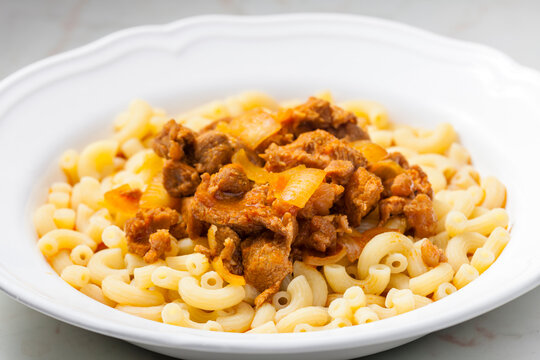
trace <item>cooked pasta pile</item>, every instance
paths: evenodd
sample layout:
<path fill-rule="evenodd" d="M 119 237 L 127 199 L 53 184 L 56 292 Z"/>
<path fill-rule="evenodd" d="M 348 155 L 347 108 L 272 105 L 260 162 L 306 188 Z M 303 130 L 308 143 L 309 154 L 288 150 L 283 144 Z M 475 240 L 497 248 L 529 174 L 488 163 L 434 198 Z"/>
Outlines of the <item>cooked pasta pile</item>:
<path fill-rule="evenodd" d="M 242 122 L 231 122 L 255 111 L 263 115 L 297 106 L 298 102 L 280 103 L 263 94 L 251 92 L 208 104 L 174 118 L 185 127 L 176 128 L 164 111 L 137 100 L 114 120 L 114 135 L 86 146 L 82 151 L 68 150 L 61 157 L 60 164 L 67 181 L 51 184 L 47 203 L 37 208 L 34 219 L 39 248 L 53 268 L 67 283 L 95 300 L 129 314 L 168 324 L 205 330 L 256 333 L 305 332 L 363 324 L 402 314 L 441 299 L 464 287 L 484 272 L 498 257 L 509 240 L 505 186 L 493 176 L 482 176 L 473 168 L 468 151 L 459 142 L 451 124 L 441 124 L 431 131 L 392 124 L 383 106 L 370 101 L 348 101 L 331 108 L 351 115 L 369 135 L 370 141 L 350 142 L 365 155 L 368 165 L 356 166 L 369 175 L 365 167 L 381 178 L 376 202 L 359 217 L 351 213 L 349 204 L 337 205 L 345 215 L 324 214 L 321 219 L 332 224 L 334 244 L 316 248 L 299 247 L 291 251 L 291 240 L 284 259 L 293 265 L 282 264 L 283 276 L 262 287 L 257 287 L 244 272 L 257 266 L 247 256 L 259 250 L 251 246 L 258 240 L 248 239 L 237 254 L 223 255 L 233 239 L 245 231 L 236 222 L 217 254 L 216 243 L 224 224 L 210 222 L 191 238 L 174 226 L 183 219 L 172 208 L 181 208 L 180 199 L 187 194 L 203 197 L 200 188 L 217 181 L 217 168 L 212 171 L 179 163 L 183 150 L 154 144 L 155 138 L 170 140 L 185 128 L 196 132 L 212 127 L 236 134 L 246 143 L 260 146 L 267 137 L 262 131 L 278 131 L 280 125 L 266 118 L 259 133 L 254 126 L 247 132 Z M 330 171 L 298 166 L 291 169 L 277 169 L 284 161 L 273 164 L 275 172 L 267 171 L 251 162 L 249 152 L 242 150 L 232 156 L 231 174 L 239 173 L 261 187 L 285 181 L 278 194 L 293 211 L 304 208 Z M 418 196 L 433 214 L 434 224 L 428 224 L 424 213 L 403 214 L 403 208 L 417 199 L 385 195 L 397 202 L 380 200 L 386 175 L 397 163 L 427 176 L 430 191 Z M 269 234 L 288 238 L 287 221 L 282 224 L 255 224 Z M 182 178 L 170 186 L 163 169 L 182 170 Z M 184 182 L 185 172 L 198 168 L 197 180 L 191 188 Z M 317 96 L 323 102 L 334 104 L 329 93 Z M 289 145 L 266 152 L 267 160 Z M 331 136 L 333 141 L 350 136 L 336 131 Z M 401 153 L 388 168 L 389 155 Z M 151 221 L 169 224 L 148 229 Z M 187 223 L 188 233 L 201 224 Z M 397 212 L 393 207 L 400 201 L 404 202 Z M 200 157 L 214 150 L 208 147 Z M 275 244 L 276 237 L 263 244 Z M 244 256 L 244 270 L 238 257 Z"/>

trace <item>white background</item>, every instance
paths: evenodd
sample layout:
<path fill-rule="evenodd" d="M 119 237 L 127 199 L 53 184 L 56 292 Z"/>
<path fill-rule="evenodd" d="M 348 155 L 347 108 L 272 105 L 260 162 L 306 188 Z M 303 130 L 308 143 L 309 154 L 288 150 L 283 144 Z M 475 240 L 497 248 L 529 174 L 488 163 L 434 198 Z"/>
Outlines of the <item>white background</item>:
<path fill-rule="evenodd" d="M 213 13 L 234 14 L 265 14 L 299 12 L 340 12 L 375 16 L 402 22 L 455 38 L 483 43 L 503 51 L 521 63 L 540 70 L 540 1 L 502 1 L 435 1 L 423 0 L 397 1 L 290 1 L 284 0 L 262 1 L 188 1 L 158 0 L 91 1 L 50 0 L 36 1 L 0 0 L 0 79 L 34 61 L 84 44 L 117 30 L 137 25 L 166 23 L 188 16 Z M 399 359 L 535 359 L 540 357 L 540 292 L 539 288 L 500 308 L 463 324 L 432 334 L 407 345 L 366 358 L 370 360 Z M 91 333 L 54 320 L 25 307 L 0 293 L 0 359 L 125 359 L 134 360 L 167 358 L 136 347 L 122 341 Z"/>

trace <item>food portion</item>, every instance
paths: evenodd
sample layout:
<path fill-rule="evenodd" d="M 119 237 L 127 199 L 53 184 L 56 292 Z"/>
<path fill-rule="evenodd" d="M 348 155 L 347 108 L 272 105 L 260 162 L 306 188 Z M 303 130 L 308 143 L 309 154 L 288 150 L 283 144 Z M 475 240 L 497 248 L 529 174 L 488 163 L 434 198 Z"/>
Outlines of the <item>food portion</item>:
<path fill-rule="evenodd" d="M 173 118 L 139 100 L 116 118 L 114 137 L 91 144 L 80 152 L 68 150 L 59 163 L 68 180 L 51 186 L 48 202 L 36 211 L 35 224 L 40 240 L 37 244 L 57 273 L 71 285 L 96 300 L 130 314 L 174 325 L 210 330 L 261 333 L 323 330 L 380 320 L 429 304 L 467 285 L 493 263 L 509 239 L 505 187 L 495 177 L 481 177 L 470 164 L 469 154 L 457 141 L 453 128 L 445 123 L 430 131 L 391 124 L 383 107 L 370 101 L 353 101 L 336 105 L 328 94 L 295 103 L 280 104 L 263 94 L 249 93 L 210 104 Z"/>

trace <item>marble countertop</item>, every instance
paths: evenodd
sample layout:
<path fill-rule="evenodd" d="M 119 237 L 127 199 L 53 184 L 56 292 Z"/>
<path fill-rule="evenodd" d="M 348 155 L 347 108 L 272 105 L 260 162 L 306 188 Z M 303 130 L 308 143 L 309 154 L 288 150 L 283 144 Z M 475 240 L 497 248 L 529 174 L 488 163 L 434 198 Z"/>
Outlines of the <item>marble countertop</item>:
<path fill-rule="evenodd" d="M 339 12 L 379 17 L 402 22 L 451 37 L 485 44 L 503 51 L 524 65 L 540 70 L 540 47 L 537 42 L 540 31 L 540 1 L 528 0 L 428 1 L 424 0 L 350 1 L 307 1 L 273 0 L 264 2 L 224 0 L 220 1 L 136 0 L 125 1 L 71 0 L 18 1 L 0 0 L 0 80 L 19 68 L 40 59 L 82 45 L 117 30 L 137 25 L 166 23 L 188 16 L 204 14 L 265 14 L 299 12 Z M 432 334 L 404 346 L 365 358 L 370 360 L 403 359 L 507 359 L 540 359 L 540 312 L 537 307 L 540 302 L 540 287 L 525 295 L 493 311 L 467 322 Z M 54 359 L 75 358 L 79 360 L 96 359 L 169 359 L 119 340 L 96 334 L 68 325 L 29 309 L 0 292 L 0 359 Z"/>

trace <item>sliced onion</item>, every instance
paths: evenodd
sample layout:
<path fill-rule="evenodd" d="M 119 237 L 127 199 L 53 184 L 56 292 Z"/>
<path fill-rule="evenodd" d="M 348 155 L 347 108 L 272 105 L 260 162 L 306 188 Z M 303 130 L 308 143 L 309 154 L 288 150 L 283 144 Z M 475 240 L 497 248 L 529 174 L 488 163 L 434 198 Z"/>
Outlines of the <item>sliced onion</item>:
<path fill-rule="evenodd" d="M 281 129 L 281 125 L 272 113 L 262 108 L 255 108 L 233 119 L 228 123 L 222 122 L 217 125 L 217 130 L 231 135 L 236 137 L 242 141 L 247 146 L 251 149 L 254 149 L 266 139 L 276 133 Z"/>
<path fill-rule="evenodd" d="M 128 184 L 124 184 L 105 193 L 104 196 L 105 204 L 108 209 L 117 212 L 132 214 L 136 213 L 139 207 L 139 203 L 142 193 L 139 189 L 132 189 Z"/>
<path fill-rule="evenodd" d="M 292 205 L 303 208 L 307 202 L 324 180 L 326 176 L 326 172 L 324 170 L 311 168 L 307 168 L 303 169 L 300 169 L 293 172 L 287 184 L 281 193 L 281 199 Z"/>
<path fill-rule="evenodd" d="M 238 275 L 230 273 L 229 271 L 224 265 L 221 258 L 219 257 L 212 261 L 212 263 L 214 270 L 215 271 L 219 274 L 221 278 L 227 282 L 232 285 L 238 285 L 242 286 L 246 284 L 246 282 L 243 276 Z"/>
<path fill-rule="evenodd" d="M 345 247 L 341 247 L 341 249 L 335 254 L 324 257 L 319 257 L 307 254 L 303 256 L 302 261 L 306 264 L 314 266 L 321 266 L 326 265 L 333 264 L 339 261 L 348 254 Z"/>

